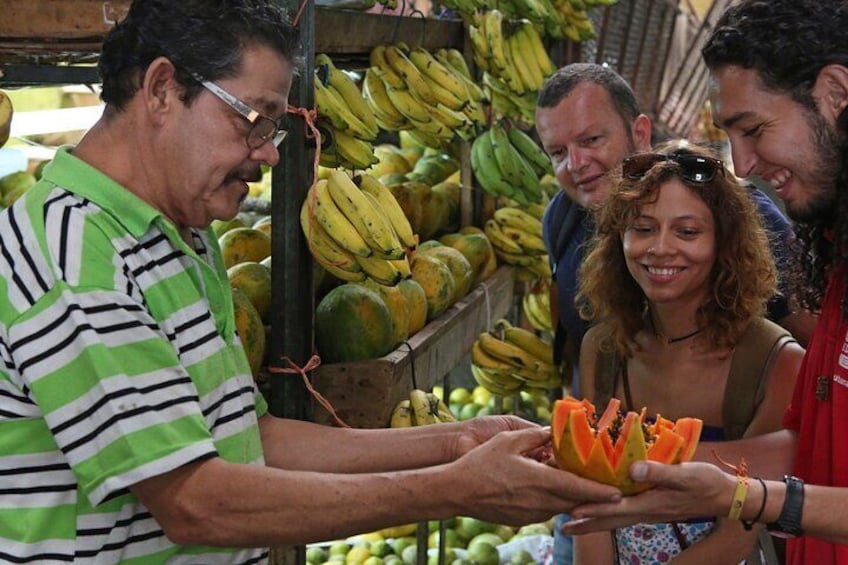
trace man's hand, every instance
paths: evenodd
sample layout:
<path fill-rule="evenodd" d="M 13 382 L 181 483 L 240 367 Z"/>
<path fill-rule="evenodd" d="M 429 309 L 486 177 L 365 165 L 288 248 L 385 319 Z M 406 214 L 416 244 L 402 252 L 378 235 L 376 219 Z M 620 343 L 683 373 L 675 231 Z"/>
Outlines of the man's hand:
<path fill-rule="evenodd" d="M 562 528 L 565 534 L 580 534 L 617 528 L 638 523 L 664 522 L 701 516 L 726 515 L 732 498 L 736 483 L 735 477 L 708 463 L 685 463 L 674 465 L 666 465 L 654 462 L 645 461 L 634 463 L 629 470 L 632 479 L 656 484 L 654 488 L 634 496 L 624 497 L 616 503 L 585 504 L 577 507 L 571 512 L 572 520 Z"/>
<path fill-rule="evenodd" d="M 537 424 L 511 415 L 486 416 L 485 417 L 473 418 L 462 423 L 462 429 L 458 436 L 454 449 L 455 458 L 459 458 L 475 448 L 489 440 L 500 432 L 530 428 L 542 429 Z"/>

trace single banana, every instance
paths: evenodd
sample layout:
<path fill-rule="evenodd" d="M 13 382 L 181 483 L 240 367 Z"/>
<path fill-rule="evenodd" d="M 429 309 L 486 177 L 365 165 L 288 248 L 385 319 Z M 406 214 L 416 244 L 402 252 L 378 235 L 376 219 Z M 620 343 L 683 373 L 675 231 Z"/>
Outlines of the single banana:
<path fill-rule="evenodd" d="M 341 94 L 332 85 L 326 85 L 316 76 L 314 81 L 316 104 L 320 116 L 322 106 L 333 126 L 338 130 L 346 132 L 362 140 L 373 140 L 376 136 L 377 130 L 372 131 L 350 110 Z M 318 99 L 322 99 L 322 105 L 318 106 Z M 345 127 L 338 127 L 337 123 L 343 123 Z"/>
<path fill-rule="evenodd" d="M 409 394 L 409 399 L 413 412 L 415 425 L 419 426 L 439 423 L 438 417 L 431 410 L 429 401 L 425 392 L 419 389 L 413 389 Z"/>
<path fill-rule="evenodd" d="M 415 129 L 443 141 L 447 142 L 452 140 L 455 134 L 452 128 L 438 120 L 435 114 L 435 107 L 428 107 L 429 116 L 429 120 L 425 121 L 420 121 L 413 119 L 409 119 Z"/>
<path fill-rule="evenodd" d="M 493 242 L 493 247 L 498 258 L 509 264 L 518 266 L 527 267 L 535 263 L 535 257 L 526 253 L 522 249 L 522 253 L 515 253 L 504 251 L 504 249 Z M 513 241 L 510 238 L 509 241 Z"/>
<path fill-rule="evenodd" d="M 338 92 L 347 107 L 363 124 L 369 136 L 362 139 L 373 140 L 378 134 L 378 129 L 373 112 L 364 99 L 359 88 L 353 80 L 343 71 L 337 68 L 326 54 L 317 54 L 315 60 L 316 66 L 327 66 L 328 71 L 327 75 L 329 85 Z"/>
<path fill-rule="evenodd" d="M 364 273 L 379 283 L 386 286 L 394 286 L 403 279 L 402 273 L 395 267 L 391 261 L 373 255 L 369 257 L 356 257 Z"/>
<path fill-rule="evenodd" d="M 384 82 L 388 86 L 401 89 L 406 89 L 407 85 L 403 78 L 394 71 L 386 58 L 386 45 L 378 45 L 372 49 L 369 55 L 369 62 L 374 71 Z"/>
<path fill-rule="evenodd" d="M 430 108 L 437 120 L 450 128 L 455 129 L 464 127 L 472 121 L 462 112 L 450 108 L 440 103 Z"/>
<path fill-rule="evenodd" d="M 502 225 L 501 230 L 504 235 L 518 244 L 522 249 L 523 254 L 528 255 L 542 255 L 547 253 L 547 249 L 542 238 L 521 229 L 517 229 L 509 226 Z M 529 267 L 529 264 L 525 265 Z"/>
<path fill-rule="evenodd" d="M 437 53 L 437 57 L 443 64 L 448 65 L 458 72 L 467 79 L 471 80 L 473 78 L 464 56 L 457 48 L 442 48 Z"/>
<path fill-rule="evenodd" d="M 509 52 L 509 58 L 516 75 L 522 83 L 524 92 L 535 92 L 539 90 L 544 79 L 532 60 L 528 60 L 519 42 L 520 38 L 515 32 L 504 41 L 505 47 Z"/>
<path fill-rule="evenodd" d="M 527 212 L 514 207 L 505 207 L 495 210 L 493 217 L 500 225 L 522 230 L 541 238 L 543 234 L 542 232 L 543 228 L 541 221 Z"/>
<path fill-rule="evenodd" d="M 471 363 L 471 372 L 476 382 L 490 392 L 499 396 L 508 396 L 516 392 L 522 388 L 523 384 L 521 380 L 513 378 L 510 373 L 502 373 L 482 368 Z"/>
<path fill-rule="evenodd" d="M 362 271 L 349 271 L 341 269 L 329 262 L 327 262 L 320 256 L 315 255 L 315 260 L 331 275 L 340 280 L 347 282 L 363 282 L 367 277 L 366 273 Z"/>
<path fill-rule="evenodd" d="M 505 372 L 510 372 L 516 369 L 516 365 L 502 360 L 491 355 L 485 352 L 477 341 L 472 344 L 471 355 L 471 360 L 473 364 L 486 369 L 492 369 Z"/>
<path fill-rule="evenodd" d="M 412 277 L 411 266 L 407 257 L 402 258 L 404 259 L 390 260 L 389 262 L 400 272 L 401 276 L 401 280 L 407 279 Z"/>
<path fill-rule="evenodd" d="M 404 256 L 403 248 L 394 247 L 395 238 L 390 224 L 381 211 L 374 208 L 369 200 L 346 173 L 338 170 L 332 170 L 328 183 L 328 190 L 333 200 L 346 217 L 372 249 L 378 251 L 385 257 L 399 259 Z"/>
<path fill-rule="evenodd" d="M 384 212 L 401 243 L 409 250 L 414 250 L 417 246 L 418 239 L 415 235 L 408 219 L 393 193 L 381 182 L 373 176 L 366 174 L 359 175 L 361 189 L 375 197 L 382 207 Z"/>
<path fill-rule="evenodd" d="M 491 58 L 494 67 L 501 72 L 507 69 L 509 65 L 507 58 L 504 42 L 503 31 L 503 13 L 497 9 L 493 9 L 488 11 L 484 17 L 483 24 L 483 29 Z"/>
<path fill-rule="evenodd" d="M 540 338 L 532 332 L 520 327 L 512 326 L 503 329 L 505 340 L 520 347 L 544 363 L 549 365 L 553 363 L 553 352 L 552 345 Z"/>
<path fill-rule="evenodd" d="M 469 37 L 471 41 L 473 49 L 473 55 L 474 61 L 481 70 L 490 72 L 495 69 L 491 61 L 491 50 L 487 42 L 484 29 L 479 28 L 474 25 L 469 25 L 468 29 Z"/>
<path fill-rule="evenodd" d="M 329 181 L 321 179 L 313 186 L 314 196 L 310 193 L 306 196 L 310 201 L 310 207 L 314 201 L 314 217 L 329 235 L 335 241 L 343 248 L 359 257 L 369 257 L 373 252 L 369 246 L 356 229 L 335 203 L 329 192 Z"/>
<path fill-rule="evenodd" d="M 537 358 L 530 354 L 520 347 L 497 338 L 489 332 L 483 332 L 480 336 L 477 341 L 483 351 L 496 358 L 521 368 L 537 369 L 542 362 Z"/>
<path fill-rule="evenodd" d="M 487 192 L 495 196 L 501 195 L 510 197 L 515 191 L 515 187 L 502 177 L 490 140 L 491 130 L 487 130 L 473 141 L 471 151 L 471 166 L 478 183 Z"/>
<path fill-rule="evenodd" d="M 409 399 L 403 399 L 398 402 L 392 411 L 390 419 L 390 427 L 395 428 L 399 428 L 410 427 L 414 425 L 412 418 L 413 413 Z"/>
<path fill-rule="evenodd" d="M 363 190 L 361 192 L 369 201 L 372 207 L 376 210 L 378 214 L 383 216 L 386 224 L 388 225 L 392 243 L 393 250 L 400 250 L 400 254 L 396 251 L 389 255 L 385 255 L 380 251 L 374 250 L 374 255 L 390 261 L 399 260 L 407 257 L 402 244 L 394 228 L 391 220 L 382 205 L 373 194 Z"/>
<path fill-rule="evenodd" d="M 546 310 L 541 307 L 536 293 L 526 293 L 522 299 L 522 309 L 530 324 L 537 330 L 551 333 L 553 329 L 549 310 Z"/>
<path fill-rule="evenodd" d="M 385 57 L 387 62 L 396 73 L 401 76 L 406 84 L 408 89 L 414 91 L 419 98 L 427 104 L 432 105 L 437 102 L 428 83 L 415 65 L 407 57 L 401 49 L 396 45 L 387 45 L 385 49 Z"/>
<path fill-rule="evenodd" d="M 556 69 L 545 47 L 541 37 L 535 27 L 531 22 L 522 21 L 517 33 L 521 34 L 525 39 L 526 44 L 530 50 L 532 50 L 534 62 L 539 69 L 545 79 L 554 73 Z"/>
<path fill-rule="evenodd" d="M 470 102 L 470 98 L 466 90 L 462 97 L 458 97 L 449 90 L 438 83 L 428 76 L 424 75 L 426 81 L 428 82 L 437 104 L 444 105 L 455 110 L 461 110 Z M 431 107 L 437 105 L 433 104 Z"/>
<path fill-rule="evenodd" d="M 373 147 L 370 142 L 356 137 L 344 131 L 335 131 L 333 135 L 333 144 L 335 151 L 347 168 L 354 169 L 367 169 L 378 161 L 374 153 Z"/>
<path fill-rule="evenodd" d="M 429 106 L 416 98 L 413 95 L 409 90 L 402 90 L 391 87 L 387 84 L 386 90 L 389 99 L 396 110 L 408 119 L 420 122 L 426 122 L 431 119 Z"/>
<path fill-rule="evenodd" d="M 545 174 L 553 174 L 553 168 L 550 159 L 541 147 L 526 133 L 517 127 L 513 126 L 507 132 L 509 139 L 513 146 L 528 162 L 533 168 L 537 176 L 541 176 Z"/>
<path fill-rule="evenodd" d="M 406 117 L 395 108 L 388 96 L 386 89 L 386 85 L 383 80 L 373 68 L 369 68 L 366 72 L 363 82 L 363 96 L 370 106 L 373 111 L 375 116 L 375 120 L 389 126 L 382 129 L 397 131 L 403 129 L 408 123 Z"/>
<path fill-rule="evenodd" d="M 450 106 L 453 109 L 459 110 L 468 98 L 468 93 L 463 82 L 456 74 L 452 67 L 446 67 L 440 62 L 428 51 L 422 48 L 418 47 L 412 49 L 409 54 L 409 58 L 422 74 L 430 78 L 433 83 L 448 91 L 461 102 L 458 107 Z"/>
<path fill-rule="evenodd" d="M 516 150 L 512 147 L 505 129 L 497 123 L 493 123 L 490 129 L 489 139 L 491 144 L 496 163 L 500 170 L 504 180 L 514 187 L 521 186 L 522 178 Z"/>
<path fill-rule="evenodd" d="M 310 207 L 309 194 L 301 207 L 300 220 L 302 229 L 311 253 L 323 264 L 328 263 L 342 270 L 353 272 L 362 271 L 354 255 L 337 244 L 310 213 Z"/>
<path fill-rule="evenodd" d="M 528 202 L 538 202 L 542 200 L 543 196 L 543 189 L 540 182 L 539 177 L 531 165 L 511 143 L 510 146 L 516 157 L 519 169 L 519 174 L 521 179 L 520 184 L 522 191 Z"/>
<path fill-rule="evenodd" d="M 14 110 L 10 97 L 0 89 L 0 148 L 9 140 L 11 130 L 11 126 Z"/>

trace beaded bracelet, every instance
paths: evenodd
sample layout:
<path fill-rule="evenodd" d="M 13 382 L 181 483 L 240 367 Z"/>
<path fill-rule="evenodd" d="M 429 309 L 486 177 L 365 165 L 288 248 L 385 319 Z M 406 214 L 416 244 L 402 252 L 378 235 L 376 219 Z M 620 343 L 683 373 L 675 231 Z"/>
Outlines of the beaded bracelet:
<path fill-rule="evenodd" d="M 765 509 L 767 500 L 768 493 L 766 485 L 762 478 L 758 477 L 754 477 L 759 481 L 762 486 L 763 490 L 763 498 L 758 512 L 753 519 L 749 521 L 741 520 L 743 527 L 746 531 L 750 531 L 753 528 L 754 524 L 760 520 Z"/>

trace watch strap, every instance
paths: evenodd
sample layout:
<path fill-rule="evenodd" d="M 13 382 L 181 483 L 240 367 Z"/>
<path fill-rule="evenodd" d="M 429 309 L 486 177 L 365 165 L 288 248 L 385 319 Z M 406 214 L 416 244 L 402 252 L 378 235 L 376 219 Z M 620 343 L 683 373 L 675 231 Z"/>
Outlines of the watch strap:
<path fill-rule="evenodd" d="M 779 535 L 784 534 L 788 536 L 795 537 L 803 535 L 801 524 L 804 496 L 804 484 L 802 480 L 794 476 L 784 475 L 784 481 L 786 488 L 784 502 L 779 516 L 776 521 L 767 524 L 768 531 Z"/>

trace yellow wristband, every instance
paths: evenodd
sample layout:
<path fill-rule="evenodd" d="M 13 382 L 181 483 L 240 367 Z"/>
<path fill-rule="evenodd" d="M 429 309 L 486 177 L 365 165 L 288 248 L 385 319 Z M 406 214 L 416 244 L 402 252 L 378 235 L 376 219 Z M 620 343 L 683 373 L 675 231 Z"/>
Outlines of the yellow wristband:
<path fill-rule="evenodd" d="M 747 476 L 738 476 L 738 481 L 735 489 L 728 516 L 731 520 L 740 520 L 741 514 L 748 491 L 748 481 Z"/>

